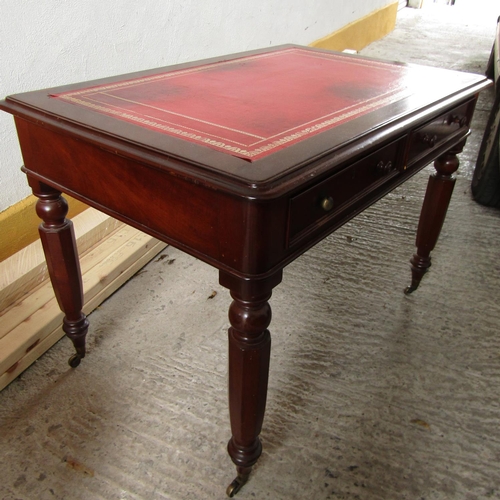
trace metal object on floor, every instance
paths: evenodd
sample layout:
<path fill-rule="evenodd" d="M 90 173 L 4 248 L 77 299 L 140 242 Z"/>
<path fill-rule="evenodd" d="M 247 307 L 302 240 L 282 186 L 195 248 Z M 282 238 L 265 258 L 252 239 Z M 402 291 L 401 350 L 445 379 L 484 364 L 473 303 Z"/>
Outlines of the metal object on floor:
<path fill-rule="evenodd" d="M 500 207 L 500 145 L 499 140 L 500 130 L 499 126 L 500 120 L 500 90 L 499 85 L 500 63 L 500 24 L 498 24 L 500 17 L 497 21 L 497 30 L 486 72 L 486 76 L 493 79 L 495 83 L 495 90 L 496 94 L 493 106 L 490 113 L 479 151 L 475 170 L 471 186 L 472 193 L 474 198 L 477 202 L 487 206 Z"/>

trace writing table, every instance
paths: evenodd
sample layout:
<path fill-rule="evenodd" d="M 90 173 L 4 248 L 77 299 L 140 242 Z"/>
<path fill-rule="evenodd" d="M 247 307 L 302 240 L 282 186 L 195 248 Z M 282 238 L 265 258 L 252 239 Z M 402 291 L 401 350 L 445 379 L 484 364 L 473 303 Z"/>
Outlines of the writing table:
<path fill-rule="evenodd" d="M 430 264 L 430 253 L 436 244 L 452 192 L 459 153 L 464 146 L 479 91 L 489 84 L 486 77 L 430 68 L 381 61 L 289 45 L 7 97 L 0 108 L 14 115 L 28 181 L 38 199 L 37 212 L 41 219 L 40 233 L 56 297 L 65 315 L 63 328 L 77 350 L 69 363 L 75 368 L 85 355 L 86 318 L 82 311 L 82 285 L 73 232 L 62 191 L 218 268 L 220 284 L 229 289 L 233 300 L 229 308 L 229 404 L 232 435 L 227 450 L 239 473 L 227 490 L 232 497 L 246 480 L 261 453 L 260 433 L 265 411 L 270 352 L 271 290 L 281 282 L 283 268 L 330 233 L 434 160 L 436 173 L 430 177 L 417 234 L 417 251 L 411 260 L 412 280 L 406 292 L 414 291 Z"/>

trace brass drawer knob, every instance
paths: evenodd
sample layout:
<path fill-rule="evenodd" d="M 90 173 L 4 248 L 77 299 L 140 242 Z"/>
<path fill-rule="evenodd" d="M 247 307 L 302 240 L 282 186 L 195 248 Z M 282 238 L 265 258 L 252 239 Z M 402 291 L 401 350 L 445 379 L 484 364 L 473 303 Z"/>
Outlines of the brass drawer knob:
<path fill-rule="evenodd" d="M 327 212 L 333 209 L 334 205 L 334 201 L 332 197 L 326 197 L 321 200 L 321 206 L 323 210 Z"/>

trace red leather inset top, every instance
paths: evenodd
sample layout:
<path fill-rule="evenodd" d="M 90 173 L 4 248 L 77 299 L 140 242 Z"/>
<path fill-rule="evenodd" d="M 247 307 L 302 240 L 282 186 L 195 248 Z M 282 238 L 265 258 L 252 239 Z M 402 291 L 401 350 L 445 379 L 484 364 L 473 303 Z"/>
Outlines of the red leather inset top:
<path fill-rule="evenodd" d="M 332 53 L 317 52 L 299 48 L 290 48 L 187 69 L 162 73 L 151 76 L 59 94 L 54 97 L 148 128 L 222 151 L 249 160 L 254 160 L 412 94 L 407 86 L 409 67 Z"/>

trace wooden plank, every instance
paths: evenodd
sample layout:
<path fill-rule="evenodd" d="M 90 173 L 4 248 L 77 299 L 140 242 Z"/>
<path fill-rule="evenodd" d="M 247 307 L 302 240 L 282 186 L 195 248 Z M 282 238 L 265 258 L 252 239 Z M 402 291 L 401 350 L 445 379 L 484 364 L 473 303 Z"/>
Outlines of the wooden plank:
<path fill-rule="evenodd" d="M 0 263 L 0 311 L 3 311 L 48 278 L 47 268 L 40 241 L 36 241 Z M 125 225 L 121 222 L 91 208 L 72 218 L 74 225 L 79 255 L 82 255 L 117 229 Z"/>
<path fill-rule="evenodd" d="M 49 280 L 45 280 L 36 290 L 37 293 L 30 293 L 8 308 L 0 313 L 0 340 L 17 326 L 27 321 L 32 314 L 42 308 L 48 302 L 54 298 L 53 290 Z M 140 232 L 129 226 L 123 225 L 121 229 L 112 233 L 98 245 L 93 248 L 83 255 L 80 262 L 81 264 L 82 275 L 84 276 L 95 266 L 102 262 L 104 258 L 110 255 Z"/>
<path fill-rule="evenodd" d="M 42 286 L 32 294 L 42 293 L 43 299 L 33 301 L 42 306 L 28 315 L 22 313 L 22 307 L 16 309 L 25 319 L 0 339 L 0 378 L 5 385 L 0 385 L 0 390 L 30 364 L 49 347 L 63 335 L 60 328 L 62 321 L 62 316 L 54 296 L 46 302 L 46 290 Z M 86 255 L 82 257 L 82 268 L 87 270 L 83 275 L 85 302 L 84 310 L 87 314 L 96 307 L 160 251 L 167 245 L 137 230 L 132 230 L 136 233 L 122 239 L 121 244 L 108 249 L 108 253 L 103 259 L 103 254 L 99 250 L 100 245 L 94 249 L 101 257 L 100 262 L 91 265 L 85 260 L 93 260 L 95 256 Z M 124 226 L 123 230 L 129 231 L 132 227 Z M 59 328 L 60 334 L 55 333 Z"/>
<path fill-rule="evenodd" d="M 64 336 L 61 323 L 57 328 L 44 337 L 17 362 L 7 371 L 0 376 L 0 391 L 4 388 L 59 340 Z M 155 256 L 165 248 L 165 244 L 159 241 L 129 267 L 89 301 L 85 304 L 84 309 L 87 315 L 129 279 Z M 62 312 L 60 316 L 62 319 Z"/>
<path fill-rule="evenodd" d="M 6 371 L 20 358 L 22 354 L 39 341 L 43 333 L 54 330 L 63 319 L 49 283 L 45 286 L 40 287 L 13 308 L 11 316 L 18 316 L 17 323 L 11 330 L 0 339 L 0 373 Z M 156 240 L 128 226 L 124 226 L 121 230 L 114 234 L 91 252 L 85 255 L 81 260 L 85 298 L 86 303 L 127 267 Z"/>

